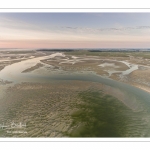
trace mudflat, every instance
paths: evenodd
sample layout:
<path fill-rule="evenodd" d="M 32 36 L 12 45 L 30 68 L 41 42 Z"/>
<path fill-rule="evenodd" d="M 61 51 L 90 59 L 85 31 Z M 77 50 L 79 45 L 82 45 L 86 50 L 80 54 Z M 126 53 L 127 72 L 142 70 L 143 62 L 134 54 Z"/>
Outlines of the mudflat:
<path fill-rule="evenodd" d="M 119 83 L 126 83 L 127 85 L 131 85 L 142 89 L 148 92 L 147 96 L 150 91 L 149 64 L 150 60 L 148 52 L 123 52 L 90 52 L 85 50 L 83 51 L 61 52 L 47 52 L 42 51 L 22 52 L 14 51 L 2 52 L 0 64 L 1 68 L 0 83 L 1 88 L 0 95 L 0 136 L 3 137 L 149 137 L 150 133 L 148 132 L 150 121 L 149 103 L 147 97 L 139 98 L 136 94 L 131 97 L 128 91 L 121 91 L 117 86 L 118 82 L 117 81 L 115 87 L 104 84 L 104 83 L 94 81 L 83 80 L 86 75 L 91 74 L 91 77 L 101 77 L 107 80 L 108 79 L 119 81 Z M 83 74 L 83 78 L 72 78 L 79 75 L 77 74 Z M 7 69 L 7 66 L 12 67 L 11 71 Z M 66 80 L 63 75 L 67 75 L 68 79 Z M 17 66 L 20 69 L 12 68 Z"/>

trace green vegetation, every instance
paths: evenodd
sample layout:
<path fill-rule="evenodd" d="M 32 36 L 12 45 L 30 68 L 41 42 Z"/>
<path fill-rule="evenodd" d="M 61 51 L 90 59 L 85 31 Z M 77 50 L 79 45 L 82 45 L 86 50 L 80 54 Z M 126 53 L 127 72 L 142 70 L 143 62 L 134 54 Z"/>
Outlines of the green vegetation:
<path fill-rule="evenodd" d="M 135 57 L 142 57 L 146 59 L 150 59 L 150 52 L 129 52 L 125 51 L 115 52 L 94 52 L 83 50 L 84 51 L 79 51 L 65 52 L 66 55 L 75 55 L 79 56 L 79 55 L 83 56 L 87 55 L 85 56 L 95 56 L 110 57 L 129 57 L 129 55 Z"/>
<path fill-rule="evenodd" d="M 85 55 L 88 56 L 96 56 L 111 57 L 130 57 L 128 55 L 130 54 L 127 52 L 92 52 L 84 50 L 82 51 L 77 51 L 69 52 L 65 52 L 66 55 L 75 55 L 80 56 L 78 55 L 85 56 Z"/>
<path fill-rule="evenodd" d="M 134 57 L 141 57 L 145 59 L 150 59 L 150 52 L 130 52 L 130 55 Z"/>
<path fill-rule="evenodd" d="M 126 124 L 130 122 L 130 118 L 126 115 L 126 112 L 130 112 L 130 110 L 122 103 L 118 100 L 111 96 L 107 95 L 105 95 L 101 92 L 87 91 L 89 92 L 83 92 L 79 93 L 79 96 L 84 103 L 78 105 L 78 110 L 70 115 L 73 117 L 72 128 L 74 125 L 75 129 L 69 134 L 69 136 L 74 137 L 124 137 L 126 132 Z"/>

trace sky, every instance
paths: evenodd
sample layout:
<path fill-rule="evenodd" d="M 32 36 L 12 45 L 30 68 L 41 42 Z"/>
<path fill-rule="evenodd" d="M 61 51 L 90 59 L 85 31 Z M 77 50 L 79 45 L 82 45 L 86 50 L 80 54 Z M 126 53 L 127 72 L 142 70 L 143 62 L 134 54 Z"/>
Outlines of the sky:
<path fill-rule="evenodd" d="M 0 12 L 0 48 L 32 48 L 36 49 L 45 48 L 150 48 L 150 13 L 88 13 L 28 13 L 30 12 L 22 13 L 4 13 Z"/>

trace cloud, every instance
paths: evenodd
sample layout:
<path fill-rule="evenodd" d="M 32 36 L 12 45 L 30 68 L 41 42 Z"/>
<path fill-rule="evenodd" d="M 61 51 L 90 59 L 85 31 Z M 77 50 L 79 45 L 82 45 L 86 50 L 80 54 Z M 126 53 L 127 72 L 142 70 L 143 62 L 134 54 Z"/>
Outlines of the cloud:
<path fill-rule="evenodd" d="M 0 16 L 0 21 L 1 19 L 0 26 L 0 31 L 1 29 L 2 33 L 4 28 L 6 32 L 7 28 L 9 32 L 11 30 L 17 31 L 29 33 L 31 32 L 33 36 L 36 33 L 34 32 L 41 34 L 52 34 L 50 33 L 57 34 L 55 33 L 60 34 L 92 34 L 107 33 L 107 32 L 111 34 L 116 33 L 125 33 L 125 31 L 140 30 L 149 30 L 150 28 L 150 26 L 144 26 L 126 27 L 119 27 L 101 28 L 84 27 L 70 26 L 58 26 L 60 25 L 54 26 L 41 26 L 37 24 L 33 24 L 25 22 L 18 20 L 13 19 L 6 17 L 4 17 Z"/>
<path fill-rule="evenodd" d="M 137 29 L 150 29 L 150 26 L 137 26 Z"/>
<path fill-rule="evenodd" d="M 79 32 L 100 32 L 115 31 L 126 31 L 137 30 L 150 29 L 150 26 L 142 26 L 128 27 L 115 28 L 111 27 L 113 28 L 94 28 L 80 27 L 74 27 L 68 26 L 64 26 L 60 28 L 65 29 L 71 31 L 71 30 Z"/>

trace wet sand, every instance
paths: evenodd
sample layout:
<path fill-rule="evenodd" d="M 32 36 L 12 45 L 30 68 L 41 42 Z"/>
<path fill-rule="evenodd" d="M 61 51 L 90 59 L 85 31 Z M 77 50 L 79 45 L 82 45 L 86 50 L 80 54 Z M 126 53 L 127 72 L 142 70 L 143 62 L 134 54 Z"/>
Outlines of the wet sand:
<path fill-rule="evenodd" d="M 52 81 L 49 83 L 20 83 L 15 85 L 7 84 L 7 81 L 1 80 L 0 85 L 5 89 L 0 92 L 0 123 L 3 122 L 9 124 L 13 121 L 18 123 L 22 121 L 26 123 L 25 133 L 19 134 L 14 133 L 9 133 L 5 130 L 0 131 L 0 137 L 56 137 L 97 136 L 94 134 L 90 133 L 86 136 L 83 132 L 86 127 L 86 132 L 90 129 L 94 131 L 93 124 L 99 123 L 98 128 L 106 123 L 107 128 L 102 128 L 105 130 L 115 130 L 116 132 L 112 132 L 111 136 L 128 137 L 135 137 L 150 136 L 149 133 L 146 133 L 149 122 L 148 115 L 145 108 L 144 104 L 137 103 L 137 101 L 133 99 L 131 104 L 131 100 L 123 93 L 118 89 L 98 83 L 81 81 Z M 150 60 L 140 59 L 141 62 L 138 62 L 139 58 L 134 57 L 133 59 L 127 56 L 123 57 L 124 54 L 111 54 L 114 56 L 103 56 L 99 55 L 95 56 L 83 55 L 73 55 L 70 53 L 65 53 L 65 55 L 59 55 L 54 57 L 42 59 L 40 63 L 36 63 L 34 66 L 26 68 L 22 73 L 28 73 L 32 72 L 44 74 L 42 70 L 50 72 L 59 70 L 74 72 L 78 71 L 80 72 L 84 71 L 89 72 L 93 71 L 99 75 L 132 85 L 146 91 L 150 92 L 150 78 L 149 74 L 150 70 L 148 69 L 143 70 L 139 68 L 136 70 L 128 74 L 116 73 L 118 71 L 122 72 L 131 68 L 120 60 L 130 63 L 146 65 L 144 64 Z M 6 66 L 16 62 L 23 61 L 21 56 L 19 60 L 0 62 L 2 70 Z M 46 56 L 46 53 L 39 52 L 35 54 L 33 52 L 27 56 L 26 59 L 31 59 L 34 57 Z M 116 122 L 118 129 L 114 126 L 113 128 L 107 124 L 111 120 L 117 119 L 116 118 L 120 119 Z M 96 110 L 101 114 L 102 120 L 98 123 L 96 112 L 92 110 Z M 110 120 L 104 120 L 107 110 L 110 110 Z M 103 102 L 99 103 L 98 101 L 106 98 L 107 106 Z M 107 132 L 97 135 L 98 136 L 102 135 L 105 137 L 109 137 Z M 94 106 L 98 104 L 98 105 L 102 110 L 104 107 L 104 111 L 100 111 Z M 81 112 L 85 113 L 86 120 L 80 116 Z M 91 120 L 89 129 L 87 126 L 88 120 Z M 12 56 L 11 60 L 19 58 Z M 110 76 L 109 71 L 115 71 Z M 89 112 L 93 112 L 93 118 Z M 142 118 L 148 121 L 141 121 Z M 115 107 L 119 113 L 115 112 Z M 97 97 L 93 96 L 95 95 L 100 95 Z M 96 123 L 92 121 L 96 119 Z M 49 70 L 48 65 L 51 65 Z M 91 106 L 87 105 L 89 102 Z M 93 102 L 90 102 L 92 98 Z M 122 122 L 122 128 L 120 127 Z"/>
<path fill-rule="evenodd" d="M 89 82 L 81 81 L 53 81 L 49 84 L 33 83 L 21 83 L 7 89 L 2 100 L 0 100 L 0 122 L 4 122 L 6 124 L 10 124 L 13 120 L 13 122 L 17 123 L 21 122 L 26 123 L 26 127 L 22 129 L 26 132 L 19 135 L 11 132 L 16 130 L 4 129 L 0 134 L 1 137 L 71 137 L 69 136 L 78 137 L 110 137 L 130 137 L 141 136 L 142 129 L 145 128 L 145 124 L 142 124 L 139 117 L 139 113 L 134 111 L 126 106 L 121 100 L 123 95 L 118 93 L 118 100 L 113 96 L 110 96 L 111 92 L 113 95 L 112 88 L 98 83 Z M 101 125 L 96 127 L 104 132 L 97 134 L 93 132 L 87 135 L 82 133 L 86 127 L 90 131 L 97 129 L 91 126 L 93 123 L 98 125 L 99 122 Z M 100 117 L 97 117 L 95 110 L 95 105 L 102 109 L 98 109 Z M 115 119 L 118 118 L 115 123 L 111 127 L 109 124 L 110 121 Z M 80 121 L 80 112 L 84 112 L 85 116 Z M 107 114 L 111 115 L 107 119 Z M 134 119 L 140 122 L 138 124 Z M 108 131 L 113 133 L 109 135 Z M 88 127 L 87 124 L 92 124 Z"/>
<path fill-rule="evenodd" d="M 143 70 L 137 70 L 135 71 L 130 74 L 129 74 L 127 83 L 132 84 L 132 85 L 142 89 L 150 93 L 150 69 L 145 69 Z"/>
<path fill-rule="evenodd" d="M 36 65 L 23 71 L 22 72 L 22 73 L 29 72 L 33 71 L 40 68 L 41 67 L 45 66 L 44 65 L 40 63 L 37 63 Z"/>

